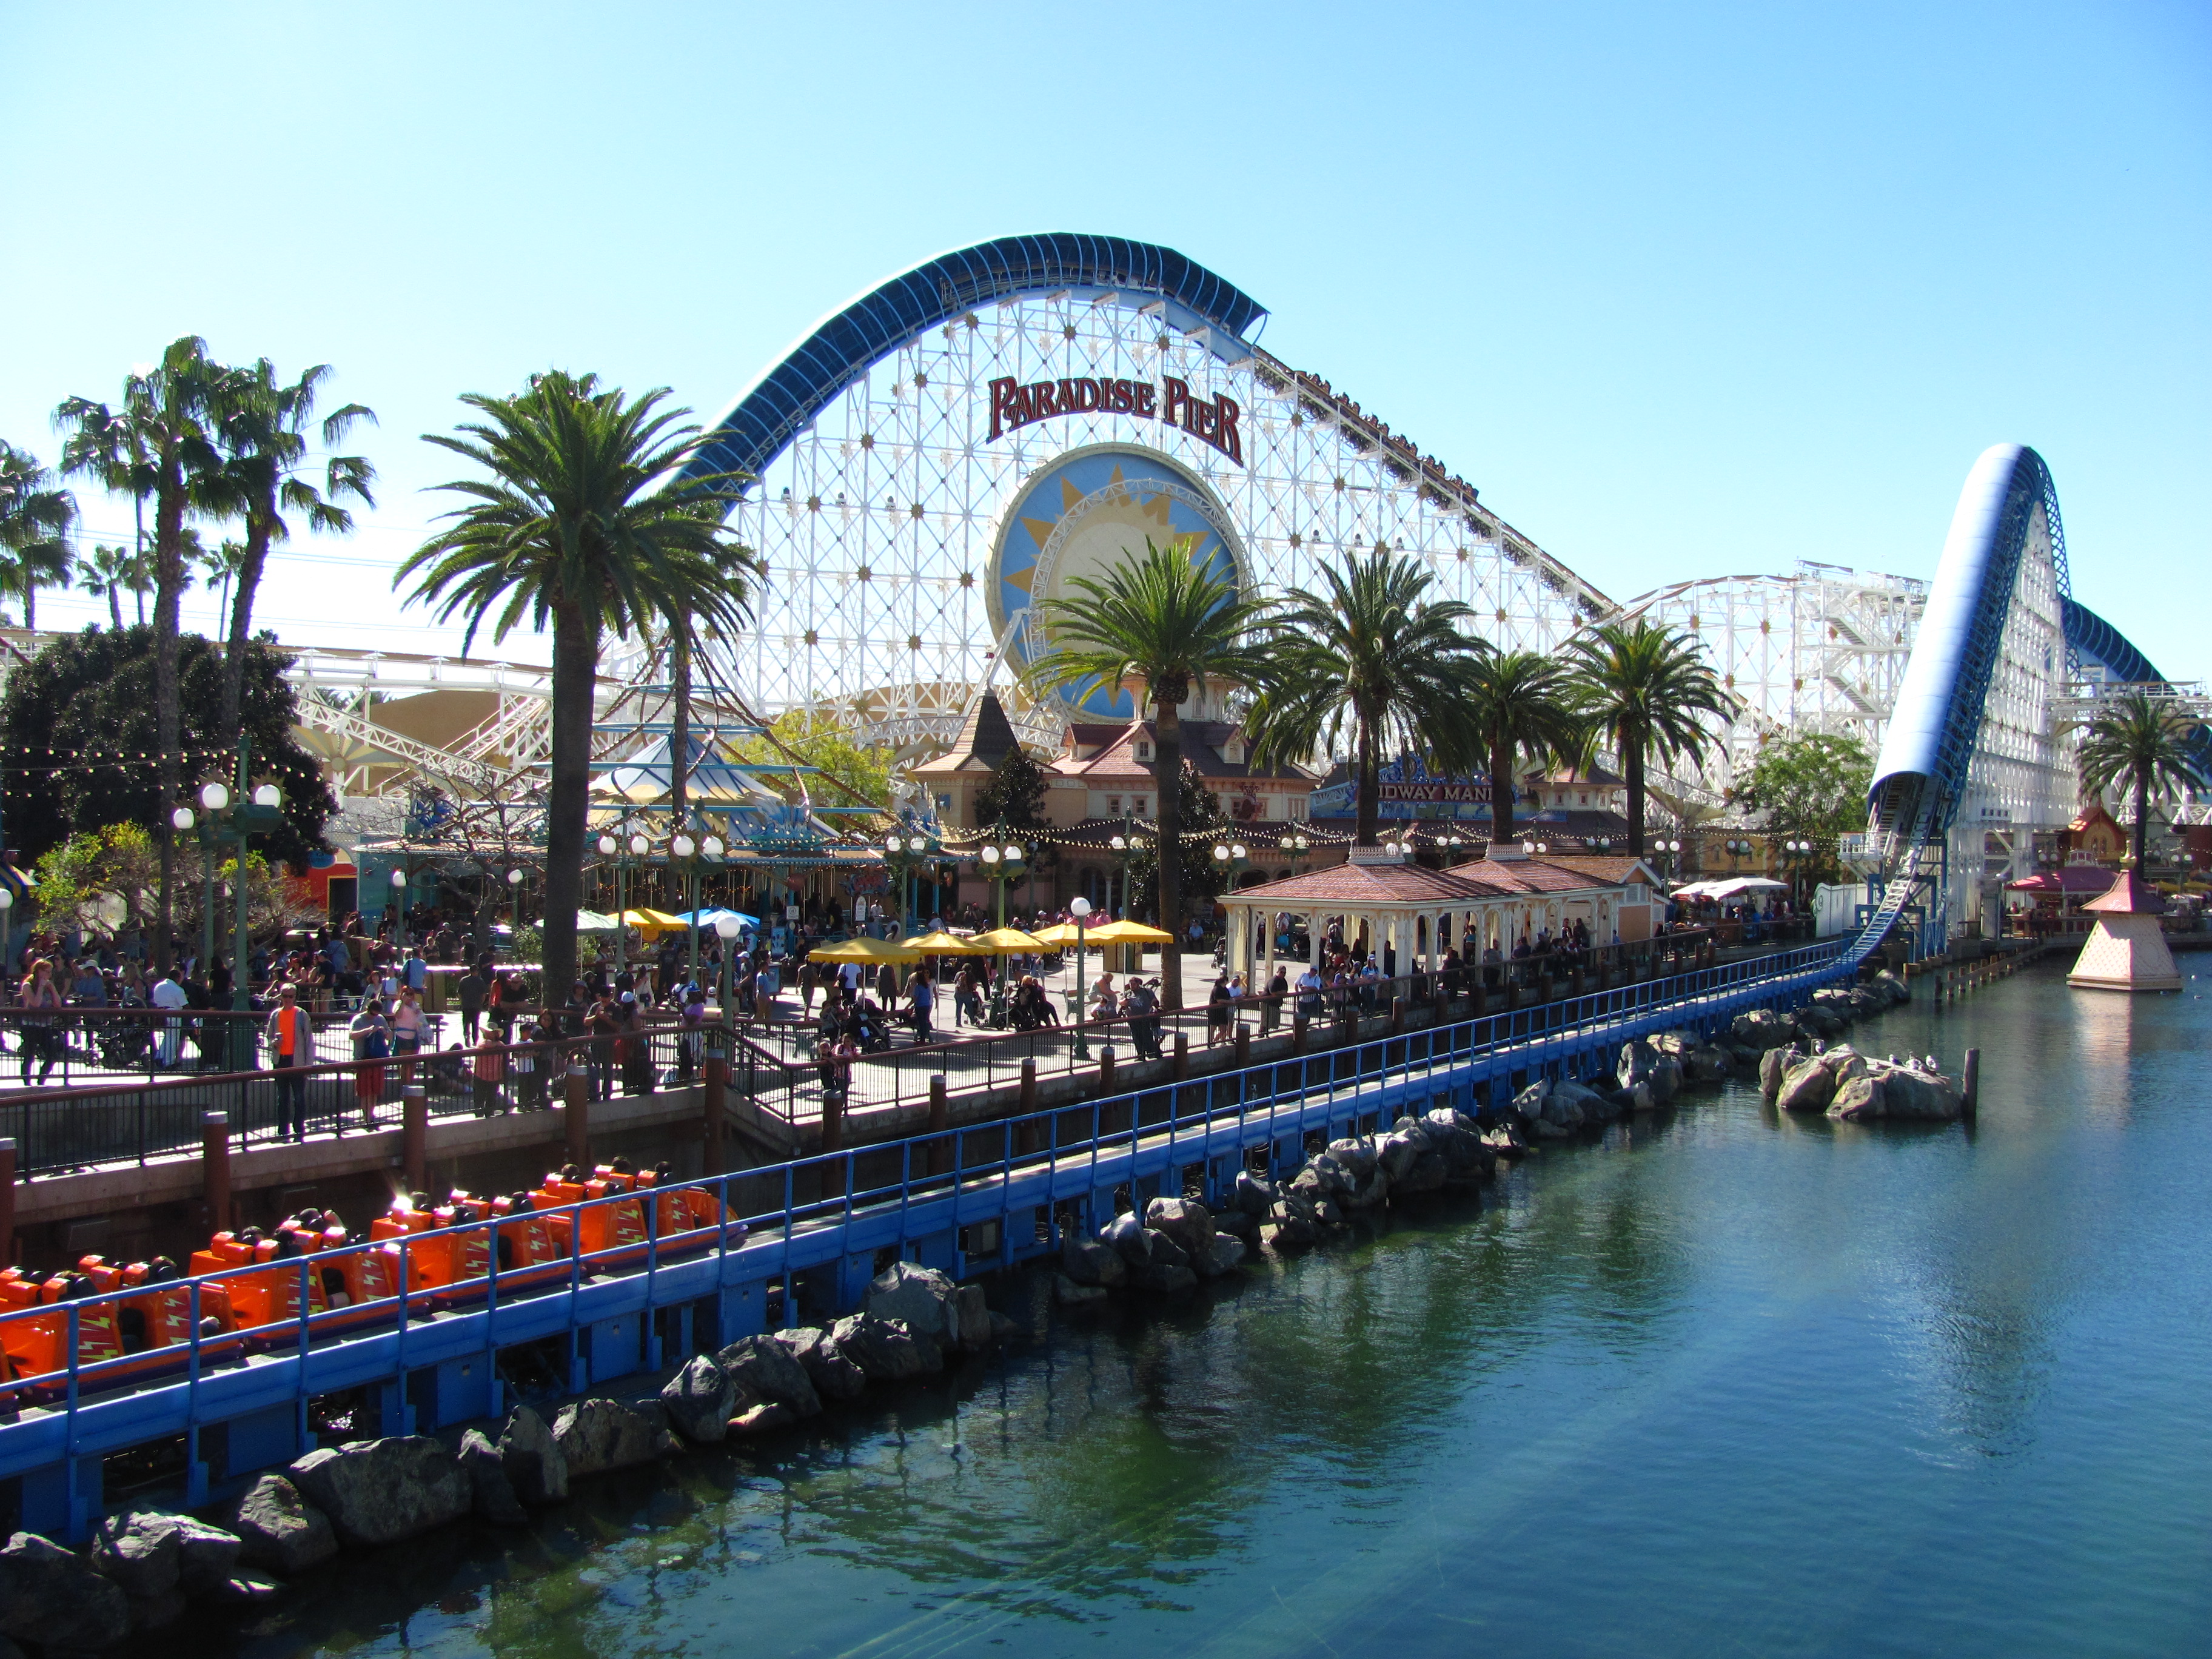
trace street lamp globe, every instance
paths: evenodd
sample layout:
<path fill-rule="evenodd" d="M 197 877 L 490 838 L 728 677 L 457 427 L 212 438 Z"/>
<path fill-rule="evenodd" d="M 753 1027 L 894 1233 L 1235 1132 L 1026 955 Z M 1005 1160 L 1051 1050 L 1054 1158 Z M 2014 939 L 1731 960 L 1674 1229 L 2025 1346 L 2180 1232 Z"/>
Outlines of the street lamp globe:
<path fill-rule="evenodd" d="M 649 850 L 650 844 L 647 837 L 640 832 L 630 836 L 629 842 L 629 850 L 633 855 L 641 857 L 647 854 Z"/>
<path fill-rule="evenodd" d="M 1536 849 L 1534 841 L 1523 840 L 1522 849 L 1525 855 L 1534 855 Z"/>
<path fill-rule="evenodd" d="M 1227 846 L 1217 843 L 1212 849 L 1212 856 L 1216 862 L 1225 866 L 1231 855 Z"/>
<path fill-rule="evenodd" d="M 506 879 L 509 885 L 519 887 L 525 879 L 524 871 L 519 867 L 513 867 L 507 872 Z"/>
<path fill-rule="evenodd" d="M 179 806 L 172 812 L 172 821 L 173 827 L 179 831 L 190 830 L 195 827 L 196 817 L 191 808 L 185 806 Z"/>
<path fill-rule="evenodd" d="M 1230 849 L 1231 859 L 1236 861 L 1245 861 L 1248 858 L 1248 848 L 1243 843 L 1233 843 Z"/>
<path fill-rule="evenodd" d="M 886 853 L 896 855 L 903 851 L 903 840 L 899 835 L 893 833 L 886 837 L 884 845 Z"/>
<path fill-rule="evenodd" d="M 618 845 L 615 838 L 610 835 L 603 834 L 597 839 L 597 848 L 601 855 L 610 857 L 614 856 L 618 849 Z"/>
<path fill-rule="evenodd" d="M 979 855 L 982 862 L 988 866 L 996 866 L 1000 860 L 1001 856 L 1000 850 L 996 845 L 986 844 L 981 848 Z"/>
<path fill-rule="evenodd" d="M 203 786 L 199 793 L 201 805 L 210 812 L 217 812 L 224 810 L 229 805 L 229 792 L 227 787 L 218 781 L 212 781 Z"/>
<path fill-rule="evenodd" d="M 0 914 L 14 908 L 15 899 L 12 890 L 4 886 L 0 886 Z"/>
<path fill-rule="evenodd" d="M 710 834 L 704 837 L 701 843 L 701 850 L 704 856 L 711 860 L 721 859 L 726 851 L 726 844 L 720 837 Z"/>
<path fill-rule="evenodd" d="M 680 859 L 690 859 L 696 850 L 696 844 L 689 835 L 678 834 L 671 842 L 670 849 L 674 857 Z"/>
<path fill-rule="evenodd" d="M 283 799 L 281 788 L 273 782 L 265 782 L 256 787 L 252 797 L 254 805 L 264 808 L 274 808 L 281 805 Z"/>
<path fill-rule="evenodd" d="M 742 924 L 738 915 L 726 912 L 715 918 L 714 925 L 718 936 L 726 943 L 734 940 L 740 932 Z"/>
<path fill-rule="evenodd" d="M 394 868 L 390 872 L 389 878 L 390 884 L 396 890 L 405 888 L 410 880 L 408 872 L 403 868 Z"/>
<path fill-rule="evenodd" d="M 1072 900 L 1069 907 L 1071 914 L 1079 920 L 1090 915 L 1093 908 L 1088 898 L 1078 896 Z"/>
<path fill-rule="evenodd" d="M 1010 866 L 1024 861 L 1026 857 L 1025 850 L 1020 844 L 1009 844 L 1005 850 L 1006 859 Z"/>
<path fill-rule="evenodd" d="M 1116 834 L 1109 838 L 1109 847 L 1117 854 L 1127 851 L 1128 847 L 1127 837 L 1120 834 Z"/>

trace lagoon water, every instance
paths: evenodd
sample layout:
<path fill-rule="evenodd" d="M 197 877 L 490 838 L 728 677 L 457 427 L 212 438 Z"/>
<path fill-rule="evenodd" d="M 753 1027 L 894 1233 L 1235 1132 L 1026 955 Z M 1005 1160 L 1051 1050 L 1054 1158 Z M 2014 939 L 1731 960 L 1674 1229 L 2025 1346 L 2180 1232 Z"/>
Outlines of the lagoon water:
<path fill-rule="evenodd" d="M 1864 1127 L 1778 1120 L 1748 1087 L 1693 1093 L 1681 1109 L 1528 1161 L 1479 1202 L 1439 1203 L 1368 1236 L 1172 1307 L 1054 1313 L 1026 1278 L 993 1295 L 1042 1334 L 987 1364 L 845 1409 L 784 1440 L 597 1482 L 526 1534 L 455 1533 L 343 1561 L 276 1609 L 164 1643 L 182 1653 L 597 1656 L 822 1655 L 914 1659 L 961 1651 L 1048 1655 L 2175 1655 L 2212 1650 L 2212 960 L 2185 957 L 2184 994 L 2140 1000 L 2069 991 L 2055 967 L 1996 984 L 1940 1016 L 1922 1002 L 1858 1027 L 1869 1050 L 1984 1055 L 1978 1129 Z"/>

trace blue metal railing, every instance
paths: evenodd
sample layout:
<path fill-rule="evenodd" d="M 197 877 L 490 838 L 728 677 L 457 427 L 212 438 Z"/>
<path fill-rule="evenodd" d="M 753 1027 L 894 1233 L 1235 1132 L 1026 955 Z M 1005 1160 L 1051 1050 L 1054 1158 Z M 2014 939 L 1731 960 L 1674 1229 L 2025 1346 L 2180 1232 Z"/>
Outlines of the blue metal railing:
<path fill-rule="evenodd" d="M 781 1290 L 784 1322 L 796 1322 L 800 1275 L 828 1269 L 839 1306 L 856 1302 L 880 1250 L 921 1246 L 952 1271 L 982 1271 L 1054 1247 L 1064 1206 L 1096 1213 L 1140 1185 L 1199 1165 L 1210 1197 L 1249 1151 L 1266 1146 L 1294 1160 L 1310 1133 L 1331 1133 L 1444 1095 L 1472 1103 L 1480 1085 L 1553 1070 L 1646 1031 L 1724 1020 L 1742 1006 L 1797 996 L 1849 969 L 1843 939 L 1536 1006 L 1423 1027 L 1073 1105 L 740 1171 L 336 1249 L 0 1314 L 0 1345 L 27 1353 L 26 1322 L 59 1322 L 62 1364 L 6 1384 L 21 1414 L 0 1428 L 0 1477 L 22 1477 L 21 1526 L 81 1536 L 99 1510 L 98 1459 L 152 1442 L 185 1439 L 188 1500 L 204 1503 L 217 1479 L 234 1480 L 310 1449 L 309 1402 L 344 1389 L 379 1389 L 384 1432 L 409 1432 L 421 1412 L 410 1390 L 417 1372 L 431 1377 L 428 1426 L 498 1413 L 505 1396 L 497 1376 L 501 1352 L 553 1339 L 564 1342 L 568 1390 L 659 1367 L 665 1346 L 655 1320 L 676 1310 L 684 1352 L 700 1306 L 720 1341 L 764 1327 L 770 1291 Z M 183 1339 L 138 1352 L 87 1358 L 85 1338 L 119 1328 L 125 1307 L 179 1292 L 188 1298 Z M 207 1311 L 246 1280 L 297 1274 L 293 1313 L 267 1325 L 203 1334 Z M 568 1235 L 565 1256 L 501 1268 L 499 1235 L 533 1222 Z M 330 1306 L 331 1284 L 369 1281 L 347 1265 L 373 1255 L 395 1268 L 390 1293 Z M 589 1250 L 590 1218 L 626 1206 L 642 1211 L 642 1237 Z M 417 1258 L 466 1261 L 474 1249 L 484 1267 L 442 1283 L 417 1282 Z M 201 1457 L 200 1431 L 229 1425 L 222 1478 Z M 962 1228 L 997 1222 L 998 1246 L 982 1255 L 957 1249 Z M 702 1210 L 714 1220 L 664 1232 L 664 1217 Z M 1018 1241 L 1007 1226 L 1028 1213 L 1037 1224 Z"/>

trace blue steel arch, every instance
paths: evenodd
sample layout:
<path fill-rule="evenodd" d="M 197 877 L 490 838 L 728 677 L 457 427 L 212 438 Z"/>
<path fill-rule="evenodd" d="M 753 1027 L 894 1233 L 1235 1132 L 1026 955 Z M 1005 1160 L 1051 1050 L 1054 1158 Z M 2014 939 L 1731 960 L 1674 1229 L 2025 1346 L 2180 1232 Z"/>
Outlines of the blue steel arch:
<path fill-rule="evenodd" d="M 2084 661 L 2095 664 L 2113 679 L 2128 684 L 2145 684 L 2166 679 L 2138 649 L 2107 621 L 2069 596 L 2063 600 L 2063 629 L 2068 648 Z"/>
<path fill-rule="evenodd" d="M 1187 325 L 1211 325 L 1240 337 L 1265 309 L 1229 282 L 1169 247 L 1120 238 L 1072 233 L 1051 233 L 999 239 L 939 256 L 890 279 L 824 319 L 718 417 L 682 476 L 756 475 L 866 367 L 926 331 L 981 306 L 1021 294 L 1072 289 L 1143 293 L 1167 301 Z"/>
<path fill-rule="evenodd" d="M 1960 803 L 2034 509 L 2043 506 L 2054 550 L 2063 544 L 2055 486 L 2044 459 L 2027 446 L 2003 443 L 1984 451 L 1968 476 L 1937 568 L 1869 792 L 1869 809 L 1878 827 L 1924 842 L 1949 831 Z"/>

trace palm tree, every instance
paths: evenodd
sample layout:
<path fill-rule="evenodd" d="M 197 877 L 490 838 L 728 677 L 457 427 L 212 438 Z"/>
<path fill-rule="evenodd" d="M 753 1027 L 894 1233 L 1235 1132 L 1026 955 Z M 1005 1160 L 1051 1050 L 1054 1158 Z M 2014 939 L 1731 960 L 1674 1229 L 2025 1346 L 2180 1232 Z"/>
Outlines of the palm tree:
<path fill-rule="evenodd" d="M 1530 650 L 1489 653 L 1474 663 L 1466 691 L 1466 718 L 1477 732 L 1492 788 L 1492 847 L 1508 843 L 1513 834 L 1516 765 L 1521 757 L 1549 763 L 1579 757 L 1586 748 L 1586 729 L 1577 708 L 1577 682 L 1569 664 Z"/>
<path fill-rule="evenodd" d="M 2077 760 L 2082 787 L 2097 796 L 2116 785 L 2135 796 L 2134 867 L 2140 875 L 2146 868 L 2150 797 L 2170 789 L 2179 791 L 2212 782 L 2202 768 L 2197 742 L 2197 721 L 2170 702 L 2139 688 L 2119 692 L 2096 712 L 2080 745 Z"/>
<path fill-rule="evenodd" d="M 291 385 L 281 384 L 268 358 L 223 374 L 216 396 L 217 432 L 226 456 L 222 481 L 228 508 L 243 520 L 245 533 L 228 603 L 229 611 L 222 708 L 225 731 L 236 726 L 242 698 L 246 642 L 250 636 L 252 609 L 271 542 L 289 539 L 288 514 L 302 514 L 309 530 L 343 535 L 354 529 L 351 514 L 337 503 L 349 495 L 374 508 L 374 466 L 361 455 L 331 455 L 323 465 L 320 490 L 307 478 L 307 439 L 318 398 L 332 371 L 327 364 L 309 368 Z M 374 412 L 360 404 L 347 404 L 322 420 L 319 432 L 325 447 L 336 447 L 359 422 L 375 422 Z"/>
<path fill-rule="evenodd" d="M 1170 848 L 1179 844 L 1182 752 L 1179 710 L 1196 686 L 1208 680 L 1249 684 L 1258 683 L 1268 665 L 1253 644 L 1266 616 L 1264 607 L 1239 595 L 1232 581 L 1194 563 L 1180 541 L 1161 549 L 1147 537 L 1143 558 L 1116 565 L 1104 580 L 1079 577 L 1070 582 L 1078 597 L 1048 601 L 1042 616 L 1055 649 L 1031 671 L 1039 685 L 1048 688 L 1100 680 L 1112 685 L 1142 684 L 1138 714 L 1149 701 L 1154 708 L 1154 773 L 1158 802 L 1158 845 Z M 1158 859 L 1159 926 L 1178 933 L 1182 907 L 1179 858 Z M 1179 954 L 1169 948 L 1163 951 L 1164 1001 L 1171 1008 L 1182 1004 Z"/>
<path fill-rule="evenodd" d="M 76 517 L 76 501 L 33 454 L 0 441 L 0 592 L 11 592 L 23 599 L 25 629 L 35 629 L 35 592 L 40 586 L 60 586 L 68 583 L 75 560 L 66 535 Z"/>
<path fill-rule="evenodd" d="M 108 604 L 113 631 L 119 633 L 124 629 L 119 599 L 125 591 L 139 593 L 139 621 L 143 622 L 143 589 L 138 586 L 140 562 L 129 548 L 96 545 L 88 556 L 78 562 L 78 585 L 94 598 L 105 598 Z"/>
<path fill-rule="evenodd" d="M 426 440 L 475 463 L 485 474 L 443 485 L 470 501 L 447 516 L 452 522 L 404 562 L 394 583 L 420 578 L 411 598 L 435 606 L 441 621 L 465 612 L 465 652 L 488 619 L 497 641 L 523 622 L 553 633 L 552 734 L 546 839 L 544 995 L 557 1001 L 574 976 L 599 641 L 605 629 L 622 635 L 678 613 L 735 630 L 749 613 L 743 559 L 721 521 L 737 498 L 737 487 L 718 476 L 665 488 L 702 439 L 697 424 L 679 424 L 689 410 L 659 410 L 665 388 L 631 399 L 589 375 L 549 370 L 514 397 L 465 394 L 462 402 L 484 416 L 450 435 L 426 434 Z"/>
<path fill-rule="evenodd" d="M 1621 760 L 1627 787 L 1630 851 L 1639 855 L 1644 852 L 1646 762 L 1654 754 L 1665 762 L 1701 758 L 1712 739 L 1700 716 L 1726 719 L 1730 705 L 1717 678 L 1703 659 L 1703 646 L 1696 636 L 1638 618 L 1634 623 L 1606 623 L 1575 638 L 1569 647 L 1577 667 L 1577 702 L 1594 739 L 1610 741 Z"/>
<path fill-rule="evenodd" d="M 1453 763 L 1468 758 L 1464 723 L 1458 717 L 1470 672 L 1490 647 L 1460 627 L 1474 620 L 1473 610 L 1459 601 L 1426 599 L 1433 578 L 1415 558 L 1380 550 L 1321 568 L 1323 594 L 1292 588 L 1274 616 L 1267 639 L 1267 662 L 1246 722 L 1262 763 L 1334 751 L 1349 735 L 1357 796 L 1356 841 L 1371 846 L 1377 840 L 1380 800 L 1379 769 L 1387 758 L 1402 755 Z"/>
<path fill-rule="evenodd" d="M 63 453 L 64 473 L 91 477 L 112 493 L 130 495 L 141 507 L 149 496 L 154 501 L 155 690 L 161 871 L 155 962 L 165 971 L 170 963 L 173 839 L 169 823 L 178 796 L 181 708 L 178 672 L 179 605 L 188 580 L 184 543 L 185 520 L 205 498 L 208 482 L 220 469 L 221 457 L 209 439 L 211 394 L 222 370 L 207 358 L 204 340 L 189 335 L 173 342 L 151 369 L 126 378 L 119 410 L 81 397 L 68 398 L 56 410 L 56 425 L 69 433 Z"/>

